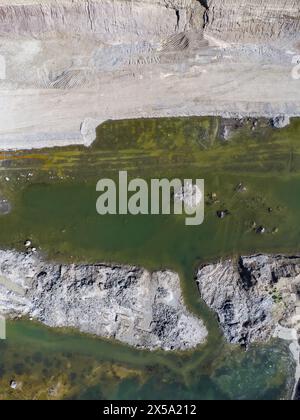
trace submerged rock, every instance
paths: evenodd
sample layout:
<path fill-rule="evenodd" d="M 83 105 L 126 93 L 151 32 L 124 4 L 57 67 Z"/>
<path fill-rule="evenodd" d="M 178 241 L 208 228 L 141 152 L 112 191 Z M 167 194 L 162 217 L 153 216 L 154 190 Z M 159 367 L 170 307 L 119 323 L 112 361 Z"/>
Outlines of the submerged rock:
<path fill-rule="evenodd" d="M 256 233 L 258 234 L 262 234 L 266 233 L 266 228 L 264 226 L 260 226 L 256 229 Z"/>
<path fill-rule="evenodd" d="M 51 327 L 72 327 L 84 332 L 107 338 L 113 338 L 136 347 L 149 349 L 180 350 L 191 349 L 204 342 L 207 335 L 207 331 L 202 321 L 189 313 L 183 301 L 179 276 L 171 271 L 160 271 L 151 273 L 141 268 L 130 266 L 115 266 L 102 264 L 88 265 L 65 265 L 46 263 L 38 253 L 19 253 L 12 251 L 0 251 L 0 313 L 6 317 L 26 316 L 39 321 Z"/>
<path fill-rule="evenodd" d="M 235 187 L 235 192 L 240 193 L 246 192 L 247 191 L 247 187 L 241 182 Z"/>
<path fill-rule="evenodd" d="M 9 201 L 5 198 L 0 196 L 0 215 L 6 215 L 10 213 L 12 209 L 12 207 Z"/>
<path fill-rule="evenodd" d="M 217 214 L 216 212 L 218 218 L 223 219 L 231 213 L 227 210 L 219 210 L 218 212 L 217 210 Z"/>

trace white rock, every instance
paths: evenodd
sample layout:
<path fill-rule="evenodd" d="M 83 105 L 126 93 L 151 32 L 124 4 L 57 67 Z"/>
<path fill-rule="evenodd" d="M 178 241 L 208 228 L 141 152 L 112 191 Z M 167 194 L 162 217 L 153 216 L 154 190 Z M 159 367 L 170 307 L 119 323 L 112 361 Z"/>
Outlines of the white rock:
<path fill-rule="evenodd" d="M 286 115 L 279 115 L 275 117 L 271 121 L 274 128 L 283 128 L 289 125 L 290 123 L 290 117 Z"/>
<path fill-rule="evenodd" d="M 87 118 L 82 122 L 80 130 L 82 137 L 83 137 L 85 146 L 90 146 L 96 139 L 96 128 L 103 122 L 92 118 Z"/>
<path fill-rule="evenodd" d="M 10 387 L 13 389 L 16 389 L 17 387 L 18 386 L 16 381 L 12 380 L 10 383 Z"/>

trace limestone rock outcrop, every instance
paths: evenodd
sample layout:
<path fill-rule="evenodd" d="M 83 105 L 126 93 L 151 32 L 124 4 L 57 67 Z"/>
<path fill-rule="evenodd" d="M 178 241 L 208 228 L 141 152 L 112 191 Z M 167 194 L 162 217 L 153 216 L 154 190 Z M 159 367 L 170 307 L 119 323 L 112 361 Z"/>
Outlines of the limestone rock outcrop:
<path fill-rule="evenodd" d="M 295 329 L 300 336 L 300 257 L 294 257 L 259 255 L 247 257 L 240 257 L 237 261 L 229 260 L 200 267 L 197 274 L 197 282 L 201 296 L 210 308 L 216 312 L 218 320 L 228 342 L 248 347 L 251 343 L 268 341 L 274 334 L 278 324 L 285 328 Z"/>
<path fill-rule="evenodd" d="M 112 338 L 135 347 L 153 350 L 157 349 L 170 350 L 185 350 L 193 348 L 206 341 L 207 331 L 202 321 L 189 313 L 183 301 L 179 277 L 176 273 L 165 271 L 151 273 L 141 268 L 130 266 L 115 266 L 103 264 L 87 265 L 65 265 L 46 262 L 36 253 L 19 253 L 12 251 L 0 251 L 0 315 L 6 317 L 30 317 L 52 327 L 69 327 L 105 338 Z"/>

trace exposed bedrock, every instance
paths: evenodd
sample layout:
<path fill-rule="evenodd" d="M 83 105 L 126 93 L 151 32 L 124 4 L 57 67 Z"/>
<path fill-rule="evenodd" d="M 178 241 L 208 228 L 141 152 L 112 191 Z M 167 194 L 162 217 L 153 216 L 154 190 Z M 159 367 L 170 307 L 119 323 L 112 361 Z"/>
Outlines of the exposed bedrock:
<path fill-rule="evenodd" d="M 93 265 L 64 265 L 47 263 L 36 253 L 19 253 L 11 251 L 0 251 L 0 315 L 13 318 L 23 316 L 32 318 L 52 327 L 69 327 L 105 338 L 113 338 L 138 348 L 172 350 L 188 350 L 206 341 L 207 331 L 202 321 L 191 314 L 184 305 L 178 274 L 168 271 L 162 271 L 151 273 L 141 268 L 126 266 L 114 266 L 101 264 Z"/>
<path fill-rule="evenodd" d="M 48 36 L 56 33 L 73 35 L 82 34 L 92 34 L 100 38 L 104 41 L 116 42 L 143 38 L 159 37 L 170 34 L 175 30 L 179 32 L 188 30 L 192 28 L 199 29 L 204 25 L 207 31 L 221 39 L 234 41 L 261 40 L 284 38 L 295 38 L 299 35 L 300 27 L 300 8 L 298 0 L 179 0 L 135 0 L 131 1 L 121 0 L 49 0 L 44 2 L 35 0 L 12 1 L 0 0 L 0 34 L 7 36 L 23 35 L 30 36 Z"/>
<path fill-rule="evenodd" d="M 300 369 L 300 256 L 285 256 L 255 255 L 247 257 L 241 257 L 237 260 L 229 260 L 200 267 L 197 274 L 197 282 L 201 296 L 210 308 L 216 313 L 221 327 L 228 342 L 240 345 L 246 348 L 251 344 L 265 342 L 274 337 L 290 341 L 289 347 L 296 364 L 293 398 L 299 399 Z"/>
<path fill-rule="evenodd" d="M 129 40 L 138 39 L 142 36 L 150 39 L 154 36 L 160 36 L 172 33 L 176 30 L 181 31 L 190 27 L 190 21 L 192 10 L 198 6 L 195 0 L 135 0 L 131 1 L 121 0 L 66 0 L 30 1 L 12 2 L 0 0 L 0 21 L 1 25 L 0 34 L 7 36 L 47 36 L 61 34 L 67 34 L 72 36 L 78 34 L 86 35 L 91 34 L 105 41 L 125 42 Z"/>
<path fill-rule="evenodd" d="M 288 38 L 292 40 L 299 39 L 300 25 L 300 5 L 298 0 L 208 0 L 209 8 L 209 21 L 208 30 L 216 36 L 229 41 L 262 41 L 267 42 L 271 40 L 276 41 L 280 39 Z"/>
<path fill-rule="evenodd" d="M 278 326 L 295 330 L 299 335 L 300 331 L 300 257 L 294 257 L 259 255 L 247 257 L 240 257 L 238 261 L 230 260 L 200 267 L 197 274 L 197 281 L 200 293 L 207 305 L 216 312 L 219 322 L 227 340 L 231 343 L 238 344 L 248 347 L 250 343 L 267 341 L 275 334 Z"/>

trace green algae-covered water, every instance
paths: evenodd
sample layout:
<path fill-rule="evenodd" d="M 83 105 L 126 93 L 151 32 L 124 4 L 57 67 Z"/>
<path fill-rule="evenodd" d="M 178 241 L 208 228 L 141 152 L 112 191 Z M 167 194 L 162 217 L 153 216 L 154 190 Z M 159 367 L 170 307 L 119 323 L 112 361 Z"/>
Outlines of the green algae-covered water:
<path fill-rule="evenodd" d="M 173 119 L 109 122 L 99 127 L 95 144 L 89 149 L 77 147 L 32 152 L 6 153 L 2 155 L 0 193 L 11 201 L 13 208 L 11 214 L 0 217 L 0 246 L 23 249 L 24 240 L 29 238 L 51 258 L 61 261 L 78 261 L 91 262 L 108 261 L 143 265 L 149 269 L 170 268 L 180 272 L 186 303 L 190 309 L 204 319 L 210 333 L 208 343 L 195 351 L 185 354 L 139 351 L 114 343 L 65 331 L 51 331 L 37 324 L 24 321 L 8 323 L 8 339 L 0 343 L 0 398 L 117 398 L 248 399 L 272 399 L 287 398 L 290 394 L 293 382 L 293 364 L 285 342 L 273 342 L 263 346 L 253 346 L 247 353 L 224 343 L 214 316 L 200 300 L 194 280 L 195 268 L 201 263 L 225 257 L 235 257 L 242 253 L 265 252 L 297 252 L 299 248 L 300 230 L 298 219 L 300 212 L 300 121 L 295 119 L 287 129 L 273 130 L 264 119 L 255 124 L 250 120 L 243 124 L 233 123 L 234 134 L 229 142 L 221 138 L 223 121 L 218 118 Z M 191 227 L 184 224 L 184 216 L 99 216 L 96 212 L 96 182 L 106 176 L 117 180 L 119 170 L 128 170 L 129 177 L 158 178 L 204 178 L 206 193 L 205 218 L 203 225 Z M 10 390 L 9 381 L 15 377 L 23 386 L 17 391 Z M 216 215 L 216 211 L 228 208 L 230 215 L 221 221 Z M 265 235 L 256 234 L 258 226 L 265 226 Z M 236 186 L 243 185 L 247 191 L 238 192 Z"/>
<path fill-rule="evenodd" d="M 96 399 L 275 399 L 287 397 L 292 384 L 293 370 L 287 347 L 284 343 L 275 343 L 262 347 L 253 347 L 247 352 L 236 349 L 232 350 L 221 345 L 214 346 L 212 342 L 205 347 L 188 354 L 174 354 L 170 353 L 137 351 L 122 345 L 68 332 L 55 332 L 29 322 L 20 321 L 8 325 L 8 339 L 0 343 L 1 356 L 0 360 L 1 382 L 0 398 L 44 398 Z M 13 377 L 22 384 L 22 388 L 15 391 L 9 389 L 9 381 Z"/>

